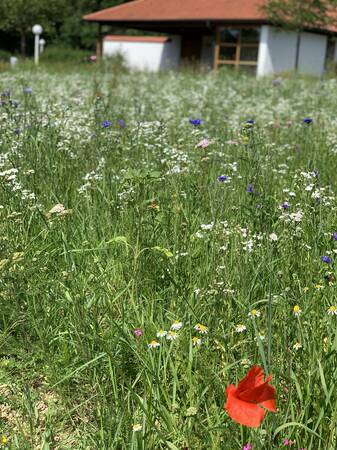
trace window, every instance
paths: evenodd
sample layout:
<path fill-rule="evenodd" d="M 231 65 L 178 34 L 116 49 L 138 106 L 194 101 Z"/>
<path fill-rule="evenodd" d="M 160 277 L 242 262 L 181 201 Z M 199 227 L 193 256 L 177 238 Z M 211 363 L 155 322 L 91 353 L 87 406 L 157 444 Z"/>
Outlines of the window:
<path fill-rule="evenodd" d="M 217 68 L 221 65 L 227 65 L 232 66 L 238 69 L 247 66 L 251 66 L 251 69 L 256 70 L 258 56 L 258 52 L 260 36 L 260 28 L 248 28 L 218 28 L 217 33 L 215 56 L 215 68 Z"/>

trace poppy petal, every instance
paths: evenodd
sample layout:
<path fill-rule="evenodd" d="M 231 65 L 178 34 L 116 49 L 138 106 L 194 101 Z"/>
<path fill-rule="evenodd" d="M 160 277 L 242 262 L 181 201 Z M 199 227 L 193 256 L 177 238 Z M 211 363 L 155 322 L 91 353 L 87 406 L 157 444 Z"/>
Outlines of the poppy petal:
<path fill-rule="evenodd" d="M 266 400 L 268 401 L 259 402 L 259 405 L 262 406 L 270 411 L 275 412 L 276 412 L 276 401 L 274 400 Z"/>
<path fill-rule="evenodd" d="M 236 397 L 237 389 L 234 385 L 230 385 L 227 389 L 227 400 L 225 408 L 230 418 L 240 424 L 250 427 L 259 427 L 264 418 L 265 414 L 265 410 L 256 404 L 243 401 Z"/>
<path fill-rule="evenodd" d="M 268 380 L 262 384 L 252 389 L 247 390 L 238 394 L 238 397 L 242 400 L 251 402 L 256 403 L 261 403 L 269 400 L 273 400 L 275 399 L 276 391 L 274 387 L 268 384 Z"/>
<path fill-rule="evenodd" d="M 245 377 L 238 384 L 238 388 L 239 392 L 246 391 L 244 390 L 252 389 L 264 383 L 264 374 L 262 368 L 258 366 L 253 366 L 249 371 Z"/>

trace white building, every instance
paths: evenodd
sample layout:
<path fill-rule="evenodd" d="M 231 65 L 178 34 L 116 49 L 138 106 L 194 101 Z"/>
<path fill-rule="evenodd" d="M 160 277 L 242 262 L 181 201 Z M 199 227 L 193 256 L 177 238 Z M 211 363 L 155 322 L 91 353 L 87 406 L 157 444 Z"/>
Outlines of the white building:
<path fill-rule="evenodd" d="M 133 1 L 84 16 L 85 20 L 115 27 L 165 33 L 167 37 L 159 36 L 123 36 L 109 35 L 104 38 L 100 33 L 97 48 L 98 56 L 110 56 L 118 53 L 123 55 L 128 65 L 135 69 L 156 71 L 163 69 L 173 69 L 178 67 L 185 60 L 197 62 L 204 66 L 216 69 L 225 66 L 254 72 L 259 76 L 289 72 L 296 70 L 304 74 L 319 76 L 324 72 L 328 60 L 337 60 L 336 38 L 337 34 L 334 30 L 307 30 L 300 33 L 278 29 L 270 25 L 262 13 L 260 7 L 265 0 L 183 0 L 133 0 Z"/>

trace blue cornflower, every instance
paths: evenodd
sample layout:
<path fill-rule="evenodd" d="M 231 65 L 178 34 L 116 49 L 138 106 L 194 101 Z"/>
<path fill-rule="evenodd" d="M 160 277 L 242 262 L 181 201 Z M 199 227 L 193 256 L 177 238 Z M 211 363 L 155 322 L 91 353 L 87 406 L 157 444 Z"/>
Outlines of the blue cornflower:
<path fill-rule="evenodd" d="M 101 124 L 103 128 L 109 128 L 111 126 L 112 122 L 107 120 L 103 121 L 102 120 Z"/>
<path fill-rule="evenodd" d="M 198 119 L 189 119 L 190 124 L 195 125 L 193 126 L 198 126 L 202 124 L 203 123 L 202 119 L 196 118 Z"/>
<path fill-rule="evenodd" d="M 121 119 L 117 121 L 117 125 L 121 128 L 125 128 L 126 126 L 126 124 L 124 120 Z"/>
<path fill-rule="evenodd" d="M 225 182 L 228 178 L 228 177 L 224 175 L 219 175 L 221 176 L 217 176 L 219 177 L 217 178 L 219 182 Z"/>
<path fill-rule="evenodd" d="M 252 183 L 249 183 L 247 187 L 247 192 L 250 193 L 254 193 L 254 188 Z"/>
<path fill-rule="evenodd" d="M 325 263 L 330 264 L 332 263 L 332 259 L 328 256 L 325 255 L 321 257 L 321 261 Z"/>
<path fill-rule="evenodd" d="M 255 123 L 256 122 L 252 119 L 248 119 L 247 121 L 246 119 L 246 124 L 250 125 L 254 125 Z"/>
<path fill-rule="evenodd" d="M 289 209 L 290 205 L 288 202 L 285 202 L 281 204 L 281 208 L 286 210 Z"/>
<path fill-rule="evenodd" d="M 337 232 L 334 232 L 332 235 L 333 240 L 336 241 L 337 241 Z"/>
<path fill-rule="evenodd" d="M 14 131 L 14 132 L 18 137 L 21 133 L 21 132 L 20 128 L 16 128 Z"/>
<path fill-rule="evenodd" d="M 23 92 L 27 94 L 31 94 L 33 91 L 34 90 L 30 87 L 25 87 L 24 89 L 23 87 Z"/>
<path fill-rule="evenodd" d="M 308 125 L 313 123 L 313 119 L 309 118 L 304 118 L 303 120 L 303 124 L 304 123 Z"/>

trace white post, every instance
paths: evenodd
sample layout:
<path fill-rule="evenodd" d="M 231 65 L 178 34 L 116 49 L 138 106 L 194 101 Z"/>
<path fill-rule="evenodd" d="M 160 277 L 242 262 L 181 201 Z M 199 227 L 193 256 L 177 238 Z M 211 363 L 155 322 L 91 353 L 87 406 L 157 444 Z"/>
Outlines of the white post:
<path fill-rule="evenodd" d="M 39 35 L 35 35 L 34 52 L 34 63 L 37 64 L 38 64 L 39 60 Z"/>
<path fill-rule="evenodd" d="M 34 60 L 35 64 L 38 64 L 39 60 L 39 44 L 40 36 L 43 30 L 41 26 L 37 24 L 32 27 L 32 31 L 35 36 L 34 49 Z"/>

